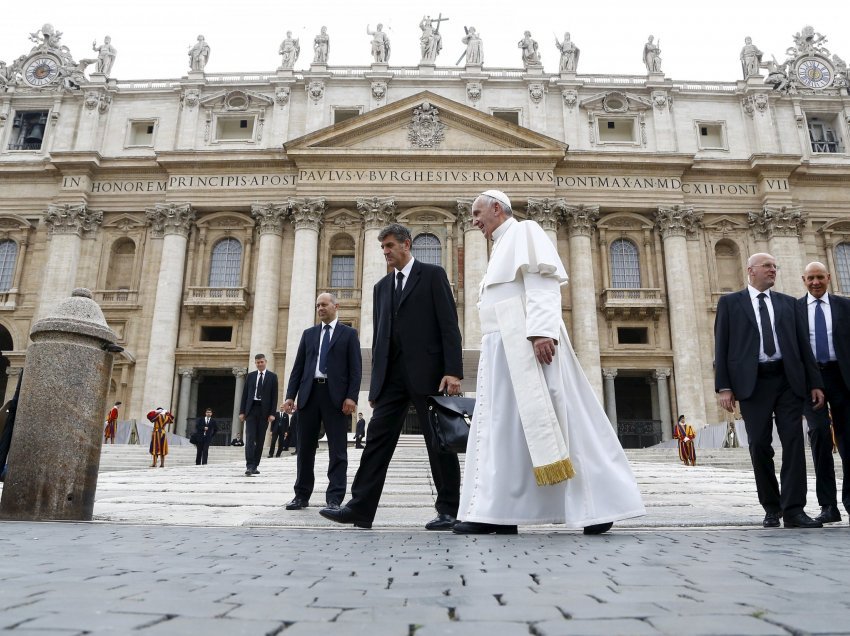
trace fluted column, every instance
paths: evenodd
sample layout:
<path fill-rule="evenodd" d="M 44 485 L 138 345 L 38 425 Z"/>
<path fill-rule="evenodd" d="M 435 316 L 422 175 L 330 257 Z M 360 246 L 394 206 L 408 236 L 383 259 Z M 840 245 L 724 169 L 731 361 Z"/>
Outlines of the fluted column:
<path fill-rule="evenodd" d="M 363 269 L 361 285 L 361 304 L 359 338 L 362 348 L 371 348 L 373 335 L 373 286 L 387 273 L 387 265 L 378 241 L 378 236 L 382 228 L 395 220 L 396 214 L 396 205 L 393 197 L 372 197 L 370 198 L 357 198 L 356 203 L 357 207 L 363 216 L 364 226 L 363 255 Z"/>
<path fill-rule="evenodd" d="M 696 347 L 694 329 L 697 324 L 693 293 L 690 283 L 690 271 L 686 236 L 695 234 L 702 221 L 702 213 L 694 211 L 691 206 L 674 205 L 669 207 L 659 206 L 655 215 L 656 224 L 662 236 L 668 299 L 668 311 L 676 380 L 676 395 L 679 408 L 698 429 L 706 424 L 705 400 L 700 362 L 700 347 Z"/>
<path fill-rule="evenodd" d="M 544 230 L 557 249 L 557 231 L 559 219 L 566 209 L 566 204 L 564 198 L 535 198 L 529 197 L 528 202 L 528 212 L 529 218 L 537 222 Z"/>
<path fill-rule="evenodd" d="M 615 432 L 618 433 L 616 400 L 615 379 L 617 375 L 617 369 L 611 368 L 603 368 L 602 373 L 604 380 L 604 405 L 606 414 Z"/>
<path fill-rule="evenodd" d="M 243 429 L 243 424 L 239 418 L 241 399 L 244 388 L 247 373 L 247 369 L 243 367 L 233 367 L 232 372 L 235 377 L 234 406 L 232 414 L 231 431 L 231 439 L 235 438 L 237 434 L 241 434 Z M 279 382 L 284 382 L 283 378 L 279 377 Z M 279 390 L 284 391 L 285 389 L 281 387 Z"/>
<path fill-rule="evenodd" d="M 480 230 L 472 226 L 472 220 L 471 209 L 474 199 L 458 199 L 457 203 L 458 217 L 464 237 L 463 280 L 463 303 L 464 307 L 463 346 L 468 349 L 480 349 L 481 337 L 480 319 L 477 307 L 480 285 L 486 271 L 488 262 L 487 243 L 486 239 Z"/>
<path fill-rule="evenodd" d="M 177 370 L 180 378 L 178 405 L 175 421 L 175 434 L 182 436 L 187 436 L 190 400 L 190 396 L 192 385 L 192 381 L 196 374 L 194 368 L 181 368 Z"/>
<path fill-rule="evenodd" d="M 599 218 L 599 206 L 580 206 L 564 206 L 564 219 L 568 229 L 570 250 L 569 288 L 571 296 L 572 318 L 572 340 L 577 357 L 599 401 L 603 401 L 603 394 L 596 298 L 596 290 L 593 271 L 592 236 Z"/>
<path fill-rule="evenodd" d="M 177 344 L 185 268 L 188 237 L 196 217 L 195 213 L 190 204 L 158 204 L 146 212 L 153 239 L 163 239 L 154 305 L 144 389 L 143 408 L 170 407 L 175 369 L 175 352 Z"/>
<path fill-rule="evenodd" d="M 254 287 L 250 352 L 250 361 L 258 353 L 265 354 L 269 369 L 275 369 L 273 352 L 277 342 L 283 224 L 288 212 L 288 204 L 265 203 L 252 205 L 251 213 L 255 220 L 259 239 L 257 270 Z"/>
<path fill-rule="evenodd" d="M 83 238 L 94 236 L 103 219 L 103 212 L 89 209 L 85 203 L 79 204 L 49 204 L 44 216 L 44 222 L 47 228 L 49 237 L 45 267 L 42 274 L 38 310 L 34 321 L 46 315 L 68 296 L 76 286 L 76 279 Z"/>
<path fill-rule="evenodd" d="M 768 243 L 768 250 L 775 258 L 780 268 L 777 274 L 774 290 L 799 297 L 804 291 L 799 278 L 807 262 L 805 250 L 800 243 L 801 232 L 805 228 L 807 216 L 800 206 L 777 206 L 765 205 L 761 211 L 748 213 L 748 222 L 756 239 L 766 239 Z"/>
<path fill-rule="evenodd" d="M 670 401 L 668 381 L 672 371 L 668 368 L 660 368 L 655 370 L 654 377 L 657 382 L 657 391 L 659 407 L 659 417 L 662 427 L 662 441 L 667 441 L 672 439 L 672 430 L 673 422 L 670 409 Z"/>
<path fill-rule="evenodd" d="M 300 338 L 304 330 L 315 323 L 315 307 L 317 279 L 318 236 L 325 210 L 325 198 L 314 199 L 290 199 L 289 204 L 295 229 L 294 255 L 290 293 L 285 371 L 280 377 L 282 382 L 286 382 L 294 363 Z"/>

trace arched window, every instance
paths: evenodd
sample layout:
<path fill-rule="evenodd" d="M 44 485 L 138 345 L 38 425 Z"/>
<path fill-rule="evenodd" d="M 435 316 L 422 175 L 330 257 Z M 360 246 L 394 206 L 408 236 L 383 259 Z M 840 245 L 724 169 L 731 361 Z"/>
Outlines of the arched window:
<path fill-rule="evenodd" d="M 7 239 L 0 241 L 0 291 L 8 291 L 12 286 L 18 248 L 17 243 L 12 240 Z"/>
<path fill-rule="evenodd" d="M 347 234 L 342 233 L 335 236 L 330 242 L 331 256 L 330 287 L 336 290 L 349 290 L 355 288 L 355 244 L 353 238 Z M 351 292 L 345 291 L 339 296 L 346 298 L 351 297 Z"/>
<path fill-rule="evenodd" d="M 411 252 L 414 258 L 422 262 L 438 266 L 442 266 L 441 248 L 441 244 L 439 240 L 435 235 L 428 233 L 422 233 L 415 237 L 412 243 Z"/>
<path fill-rule="evenodd" d="M 636 289 L 641 287 L 639 258 L 637 247 L 632 241 L 624 239 L 617 239 L 610 244 L 611 267 L 611 283 L 613 289 Z"/>
<path fill-rule="evenodd" d="M 840 291 L 844 294 L 850 293 L 850 243 L 842 242 L 837 245 L 835 249 L 835 261 Z"/>
<path fill-rule="evenodd" d="M 209 282 L 209 287 L 241 287 L 241 270 L 242 246 L 240 242 L 233 238 L 224 238 L 213 246 Z"/>
<path fill-rule="evenodd" d="M 106 290 L 128 290 L 132 288 L 133 270 L 134 266 L 136 249 L 134 241 L 126 237 L 116 240 L 112 247 L 106 281 Z"/>

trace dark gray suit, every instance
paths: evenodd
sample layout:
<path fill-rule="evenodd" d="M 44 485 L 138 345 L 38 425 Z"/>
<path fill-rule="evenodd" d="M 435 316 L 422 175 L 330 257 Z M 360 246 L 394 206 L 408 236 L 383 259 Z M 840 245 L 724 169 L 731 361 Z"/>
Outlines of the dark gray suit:
<path fill-rule="evenodd" d="M 258 376 L 258 371 L 254 371 L 248 374 L 243 391 L 239 413 L 245 415 L 245 433 L 244 437 L 245 445 L 246 465 L 249 470 L 257 468 L 261 459 L 265 438 L 265 434 L 268 428 L 268 418 L 274 414 L 277 406 L 278 390 L 277 375 L 267 369 L 264 373 L 264 380 L 260 393 L 260 400 L 255 399 Z"/>

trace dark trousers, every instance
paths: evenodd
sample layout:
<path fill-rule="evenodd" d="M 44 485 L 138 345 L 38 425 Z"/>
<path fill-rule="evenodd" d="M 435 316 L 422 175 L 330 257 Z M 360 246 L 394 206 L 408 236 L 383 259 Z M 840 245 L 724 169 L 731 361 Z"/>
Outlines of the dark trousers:
<path fill-rule="evenodd" d="M 245 447 L 246 467 L 249 469 L 256 469 L 260 462 L 263 451 L 266 431 L 268 427 L 268 421 L 267 417 L 263 416 L 261 403 L 255 401 L 246 415 L 245 424 L 245 436 L 244 434 Z"/>
<path fill-rule="evenodd" d="M 749 449 L 760 503 L 766 512 L 782 513 L 786 518 L 804 510 L 807 490 L 802 422 L 804 400 L 792 392 L 781 367 L 777 372 L 764 375 L 760 373 L 752 396 L 739 402 L 749 441 Z M 782 466 L 780 474 L 781 491 L 776 479 L 772 439 L 774 415 L 782 449 Z"/>
<path fill-rule="evenodd" d="M 362 441 L 364 437 L 364 433 L 356 433 L 355 438 L 355 448 L 362 448 Z"/>
<path fill-rule="evenodd" d="M 283 427 L 274 427 L 272 430 L 270 446 L 268 456 L 271 457 L 274 455 L 279 456 L 284 448 L 284 439 L 286 431 Z M 275 454 L 275 448 L 277 445 L 277 451 Z"/>
<path fill-rule="evenodd" d="M 303 408 L 299 408 L 297 447 L 297 476 L 294 488 L 296 497 L 309 501 L 315 482 L 314 469 L 315 457 L 322 423 L 327 435 L 329 452 L 328 477 L 329 483 L 326 492 L 326 503 L 341 504 L 345 495 L 347 484 L 347 431 L 351 419 L 336 406 L 332 404 L 327 384 L 315 382 L 308 401 Z"/>
<path fill-rule="evenodd" d="M 830 411 L 836 440 L 843 467 L 843 478 L 842 501 L 846 509 L 850 512 L 850 469 L 848 463 L 846 438 L 850 429 L 850 396 L 837 363 L 830 363 L 821 367 L 825 394 L 828 406 L 816 411 L 807 400 L 804 412 L 807 420 L 809 437 L 816 478 L 816 489 L 819 506 L 836 505 L 837 501 L 832 437 L 829 426 Z"/>
<path fill-rule="evenodd" d="M 196 459 L 196 465 L 207 464 L 209 448 L 211 440 L 207 439 L 201 438 L 197 444 Z"/>
<path fill-rule="evenodd" d="M 365 448 L 351 489 L 352 498 L 347 504 L 359 520 L 372 521 L 376 513 L 385 481 L 388 468 L 398 441 L 411 401 L 416 409 L 424 435 L 432 474 L 437 492 L 435 507 L 439 513 L 457 516 L 460 487 L 460 469 L 457 454 L 440 452 L 427 419 L 426 396 L 416 392 L 407 380 L 400 357 L 389 364 L 384 386 L 377 402 L 367 431 Z"/>

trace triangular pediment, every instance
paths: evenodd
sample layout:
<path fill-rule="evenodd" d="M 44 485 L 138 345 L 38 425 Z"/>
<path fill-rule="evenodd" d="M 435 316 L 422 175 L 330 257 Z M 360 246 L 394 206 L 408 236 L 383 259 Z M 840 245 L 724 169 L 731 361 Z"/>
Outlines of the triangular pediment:
<path fill-rule="evenodd" d="M 426 155 L 467 155 L 471 158 L 479 154 L 498 154 L 542 156 L 556 160 L 562 159 L 568 147 L 565 143 L 523 127 L 515 125 L 465 105 L 427 91 L 424 91 L 345 121 L 308 134 L 285 144 L 285 152 L 291 157 L 334 154 L 357 155 L 389 154 Z"/>

